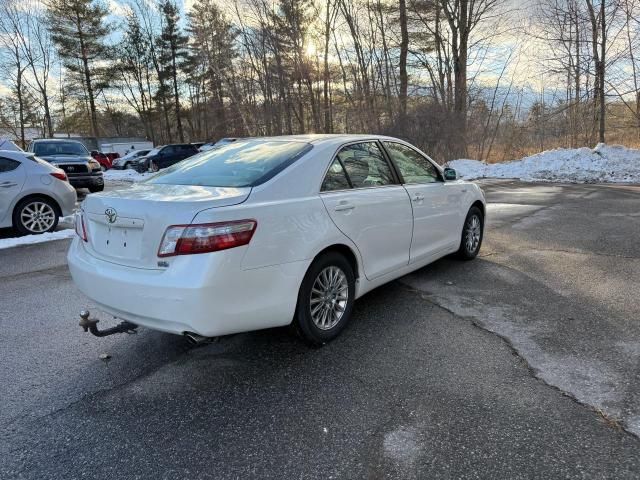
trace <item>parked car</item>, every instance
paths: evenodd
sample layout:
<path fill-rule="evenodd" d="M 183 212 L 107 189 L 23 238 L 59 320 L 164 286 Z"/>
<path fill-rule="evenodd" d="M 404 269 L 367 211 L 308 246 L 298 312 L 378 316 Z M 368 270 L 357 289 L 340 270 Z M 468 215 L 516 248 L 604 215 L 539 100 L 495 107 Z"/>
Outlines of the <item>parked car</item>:
<path fill-rule="evenodd" d="M 232 143 L 238 140 L 238 138 L 230 137 L 226 138 L 222 138 L 216 142 L 209 142 L 202 145 L 199 148 L 200 151 L 208 151 L 215 148 L 218 148 L 229 143 Z"/>
<path fill-rule="evenodd" d="M 354 300 L 374 288 L 454 252 L 462 259 L 474 259 L 481 246 L 485 214 L 485 199 L 478 185 L 456 179 L 455 170 L 439 168 L 427 155 L 408 143 L 391 137 L 368 135 L 304 135 L 240 140 L 179 163 L 130 188 L 90 196 L 83 202 L 78 220 L 79 236 L 72 241 L 67 260 L 76 285 L 106 312 L 134 324 L 197 339 L 290 324 L 309 342 L 319 345 L 336 337 L 349 321 Z"/>
<path fill-rule="evenodd" d="M 73 212 L 76 202 L 76 191 L 69 183 L 64 171 L 38 158 L 32 153 L 13 151 L 0 151 L 0 228 L 12 227 L 21 234 L 39 234 L 52 231 L 56 228 L 60 217 L 69 215 Z"/>
<path fill-rule="evenodd" d="M 92 150 L 90 153 L 93 159 L 94 158 L 101 166 L 103 171 L 105 171 L 111 168 L 112 168 L 112 162 L 110 158 L 105 154 L 101 152 L 96 150 Z"/>
<path fill-rule="evenodd" d="M 88 150 L 81 142 L 67 139 L 41 139 L 33 141 L 30 145 L 29 151 L 35 153 L 35 155 L 60 168 L 67 174 L 70 184 L 76 188 L 88 188 L 90 192 L 96 192 L 104 190 L 104 181 L 103 174 L 100 163 L 92 158 Z"/>
<path fill-rule="evenodd" d="M 109 153 L 105 153 L 105 154 L 109 160 L 113 163 L 116 159 L 120 158 L 120 154 L 117 152 L 107 152 Z"/>
<path fill-rule="evenodd" d="M 137 170 L 140 172 L 145 172 L 149 170 L 156 171 L 168 167 L 197 153 L 198 149 L 194 146 L 190 144 L 169 144 L 171 145 L 160 146 L 153 149 L 145 156 L 138 160 Z"/>
<path fill-rule="evenodd" d="M 147 155 L 151 150 L 133 150 L 122 157 L 115 159 L 112 165 L 112 168 L 117 169 L 127 169 L 136 167 L 139 159 Z"/>

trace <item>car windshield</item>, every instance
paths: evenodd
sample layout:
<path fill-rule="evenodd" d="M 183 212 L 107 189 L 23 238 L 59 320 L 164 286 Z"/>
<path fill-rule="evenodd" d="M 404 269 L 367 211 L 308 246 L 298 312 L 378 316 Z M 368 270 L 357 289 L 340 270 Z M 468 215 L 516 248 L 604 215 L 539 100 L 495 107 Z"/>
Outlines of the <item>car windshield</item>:
<path fill-rule="evenodd" d="M 38 142 L 34 144 L 34 154 L 41 156 L 68 155 L 75 155 L 86 156 L 90 154 L 84 145 L 78 142 L 55 142 Z"/>
<path fill-rule="evenodd" d="M 155 184 L 187 185 L 221 187 L 239 187 L 256 186 L 270 179 L 312 149 L 312 145 L 307 143 L 286 141 L 253 139 L 231 143 L 214 150 L 203 152 L 169 167 L 145 182 Z"/>
<path fill-rule="evenodd" d="M 154 156 L 152 155 L 157 155 L 163 147 L 157 147 L 149 151 L 147 155 Z"/>

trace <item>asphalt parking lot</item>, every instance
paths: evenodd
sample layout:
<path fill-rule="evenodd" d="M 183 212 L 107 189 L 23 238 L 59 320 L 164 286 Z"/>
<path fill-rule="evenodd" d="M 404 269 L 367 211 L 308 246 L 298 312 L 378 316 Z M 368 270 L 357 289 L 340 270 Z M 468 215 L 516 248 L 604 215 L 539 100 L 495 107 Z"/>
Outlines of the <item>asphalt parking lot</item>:
<path fill-rule="evenodd" d="M 353 322 L 338 340 L 320 349 L 309 349 L 284 328 L 231 336 L 194 350 L 180 337 L 149 331 L 98 339 L 83 333 L 77 325 L 79 310 L 90 305 L 72 284 L 65 262 L 67 240 L 0 251 L 0 478 L 195 478 L 640 478 L 640 187 L 620 186 L 534 184 L 486 181 L 489 222 L 480 259 L 465 263 L 447 258 L 368 294 L 355 305 Z"/>

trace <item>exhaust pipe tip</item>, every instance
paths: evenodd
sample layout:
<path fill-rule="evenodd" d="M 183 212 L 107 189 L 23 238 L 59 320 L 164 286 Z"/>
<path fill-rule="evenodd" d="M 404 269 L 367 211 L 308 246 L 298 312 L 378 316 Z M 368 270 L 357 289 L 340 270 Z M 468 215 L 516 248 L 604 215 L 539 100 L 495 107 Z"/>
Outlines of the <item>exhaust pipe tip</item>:
<path fill-rule="evenodd" d="M 196 346 L 202 345 L 214 341 L 216 337 L 207 337 L 191 332 L 184 332 L 184 335 L 190 344 Z"/>

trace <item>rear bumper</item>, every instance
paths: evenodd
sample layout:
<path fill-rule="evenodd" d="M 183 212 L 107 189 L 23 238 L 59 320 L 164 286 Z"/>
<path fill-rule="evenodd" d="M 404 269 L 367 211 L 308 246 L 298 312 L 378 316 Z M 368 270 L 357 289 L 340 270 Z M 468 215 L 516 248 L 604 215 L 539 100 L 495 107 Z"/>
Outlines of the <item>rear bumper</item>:
<path fill-rule="evenodd" d="M 101 172 L 98 174 L 76 175 L 72 176 L 68 175 L 69 182 L 73 187 L 78 188 L 82 188 L 98 186 L 104 185 L 104 179 Z"/>
<path fill-rule="evenodd" d="M 172 258 L 169 268 L 154 270 L 127 267 L 100 260 L 87 253 L 81 240 L 77 238 L 72 243 L 68 255 L 69 268 L 75 283 L 81 291 L 99 305 L 102 310 L 118 318 L 152 329 L 177 334 L 191 332 L 206 336 L 216 336 L 286 325 L 293 320 L 299 286 L 309 262 L 298 262 L 243 271 L 239 266 L 243 253 L 242 248 L 221 252 Z"/>

